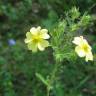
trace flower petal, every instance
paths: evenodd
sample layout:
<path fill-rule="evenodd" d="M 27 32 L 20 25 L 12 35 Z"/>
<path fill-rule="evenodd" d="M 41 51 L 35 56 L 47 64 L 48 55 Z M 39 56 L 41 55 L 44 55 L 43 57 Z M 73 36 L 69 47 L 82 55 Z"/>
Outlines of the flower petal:
<path fill-rule="evenodd" d="M 50 46 L 49 45 L 49 42 L 45 40 L 42 40 L 42 41 L 38 43 L 38 46 L 39 50 L 43 51 L 45 48 L 46 47 Z"/>
<path fill-rule="evenodd" d="M 32 42 L 31 42 L 27 44 L 29 45 L 28 46 L 29 50 L 32 50 L 33 52 L 37 52 L 37 44 Z"/>
<path fill-rule="evenodd" d="M 26 44 L 27 43 L 30 42 L 32 39 L 32 34 L 29 32 L 27 32 L 26 35 L 27 38 L 24 40 Z"/>
<path fill-rule="evenodd" d="M 27 32 L 26 35 L 27 38 L 31 38 L 32 36 L 33 35 L 29 32 Z"/>
<path fill-rule="evenodd" d="M 84 36 L 79 36 L 81 37 L 74 37 L 74 40 L 72 42 L 77 45 L 80 45 L 82 43 L 83 37 Z"/>
<path fill-rule="evenodd" d="M 88 61 L 89 60 L 93 61 L 93 56 L 91 50 L 90 52 L 86 54 L 86 58 L 85 59 L 87 63 Z"/>
<path fill-rule="evenodd" d="M 31 34 L 36 35 L 40 32 L 41 28 L 39 25 L 37 28 L 33 27 L 30 29 Z"/>
<path fill-rule="evenodd" d="M 50 37 L 48 33 L 47 34 L 48 30 L 46 29 L 42 29 L 41 32 L 41 37 L 44 39 L 49 39 Z"/>
<path fill-rule="evenodd" d="M 41 29 L 41 27 L 39 25 L 37 28 L 37 31 L 40 31 Z"/>
<path fill-rule="evenodd" d="M 45 47 L 43 47 L 39 42 L 38 44 L 38 48 L 40 51 L 44 51 Z"/>
<path fill-rule="evenodd" d="M 27 38 L 23 41 L 26 43 L 28 43 L 32 41 L 32 40 Z"/>
<path fill-rule="evenodd" d="M 37 30 L 35 27 L 32 27 L 30 30 L 31 34 L 35 35 L 35 33 L 36 35 L 38 31 Z"/>
<path fill-rule="evenodd" d="M 49 39 L 51 37 L 46 33 L 44 34 L 43 34 L 40 36 L 44 39 Z"/>
<path fill-rule="evenodd" d="M 49 31 L 46 29 L 42 29 L 41 32 L 46 33 Z"/>
<path fill-rule="evenodd" d="M 75 51 L 78 55 L 78 56 L 83 57 L 84 57 L 86 53 L 85 54 L 84 50 L 81 50 L 83 49 L 79 46 L 76 46 Z"/>

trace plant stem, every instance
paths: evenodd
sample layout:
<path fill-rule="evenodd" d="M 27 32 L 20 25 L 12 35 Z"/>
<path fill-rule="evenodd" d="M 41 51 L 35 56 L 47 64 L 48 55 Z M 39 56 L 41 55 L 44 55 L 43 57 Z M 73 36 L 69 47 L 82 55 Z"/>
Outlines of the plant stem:
<path fill-rule="evenodd" d="M 54 67 L 53 71 L 51 75 L 50 82 L 50 84 L 54 84 L 53 83 L 55 79 L 56 74 L 58 70 L 59 64 L 57 61 Z"/>
<path fill-rule="evenodd" d="M 47 86 L 47 96 L 50 96 L 50 90 Z"/>
<path fill-rule="evenodd" d="M 56 61 L 55 65 L 50 78 L 49 83 L 50 87 L 51 87 L 55 80 L 55 77 L 58 70 L 59 64 L 60 66 L 59 62 Z M 50 96 L 50 92 L 51 88 L 47 87 L 47 96 Z"/>

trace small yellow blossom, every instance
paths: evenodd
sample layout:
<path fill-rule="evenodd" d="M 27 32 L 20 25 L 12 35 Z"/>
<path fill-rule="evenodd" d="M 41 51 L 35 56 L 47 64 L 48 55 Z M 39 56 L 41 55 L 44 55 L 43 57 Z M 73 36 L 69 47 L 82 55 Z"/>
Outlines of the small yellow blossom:
<path fill-rule="evenodd" d="M 49 39 L 50 37 L 48 34 L 48 30 L 46 29 L 41 29 L 40 25 L 39 27 L 35 28 L 37 27 L 32 27 L 30 30 L 30 32 L 27 32 L 26 35 L 25 43 L 27 43 L 29 51 L 30 50 L 32 50 L 32 52 L 37 52 L 38 48 L 41 52 L 42 51 L 47 47 L 49 46 L 49 42 L 45 39 Z"/>
<path fill-rule="evenodd" d="M 92 50 L 91 46 L 88 44 L 87 40 L 82 37 L 84 36 L 79 36 L 81 37 L 75 37 L 73 41 L 72 42 L 76 45 L 77 45 L 75 48 L 75 52 L 77 53 L 79 57 L 85 57 L 85 61 L 88 62 L 88 60 L 92 60 L 91 61 L 93 60 L 93 55 L 91 50 Z"/>

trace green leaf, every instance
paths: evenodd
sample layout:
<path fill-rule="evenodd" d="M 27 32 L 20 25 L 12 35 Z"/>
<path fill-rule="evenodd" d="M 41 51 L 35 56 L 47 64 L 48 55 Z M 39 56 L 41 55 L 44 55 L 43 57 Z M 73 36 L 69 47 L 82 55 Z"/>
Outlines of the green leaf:
<path fill-rule="evenodd" d="M 41 74 L 37 73 L 36 72 L 36 77 L 40 79 L 42 82 L 44 84 L 48 86 L 48 82 L 47 81 Z"/>

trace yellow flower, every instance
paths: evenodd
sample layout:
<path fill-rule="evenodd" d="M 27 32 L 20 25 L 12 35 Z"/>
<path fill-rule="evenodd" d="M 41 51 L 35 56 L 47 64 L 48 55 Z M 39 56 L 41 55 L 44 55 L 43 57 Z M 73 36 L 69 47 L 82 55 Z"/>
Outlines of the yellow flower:
<path fill-rule="evenodd" d="M 34 51 L 32 52 L 37 52 L 38 48 L 41 52 L 42 51 L 47 47 L 49 46 L 49 42 L 45 39 L 49 39 L 50 37 L 48 34 L 48 30 L 46 29 L 41 29 L 40 25 L 39 27 L 35 28 L 36 27 L 32 27 L 30 30 L 30 32 L 27 32 L 26 35 L 25 43 L 27 43 L 28 47 L 28 49 Z"/>
<path fill-rule="evenodd" d="M 93 55 L 91 51 L 92 49 L 90 45 L 88 44 L 87 40 L 82 37 L 84 36 L 79 36 L 81 37 L 75 37 L 73 41 L 72 42 L 76 45 L 77 45 L 75 48 L 75 52 L 77 53 L 79 57 L 85 57 L 85 61 L 88 62 L 88 60 L 92 60 L 91 61 L 93 60 Z"/>

